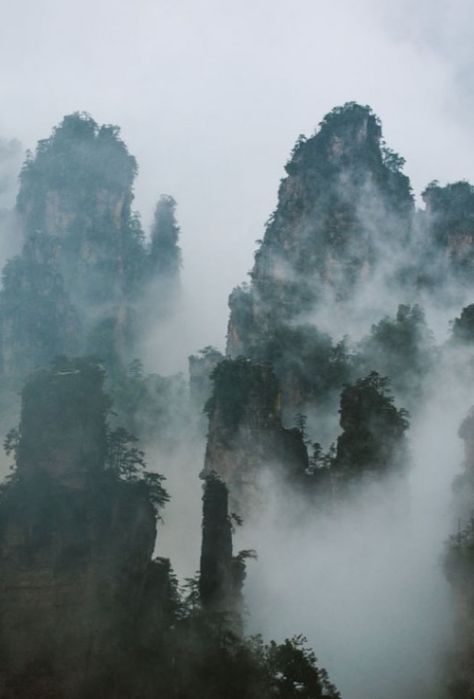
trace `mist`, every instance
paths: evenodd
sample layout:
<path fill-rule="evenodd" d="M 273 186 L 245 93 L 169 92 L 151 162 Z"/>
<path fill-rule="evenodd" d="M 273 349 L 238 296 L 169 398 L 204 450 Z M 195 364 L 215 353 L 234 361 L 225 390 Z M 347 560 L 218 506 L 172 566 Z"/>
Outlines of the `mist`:
<path fill-rule="evenodd" d="M 387 699 L 443 696 L 442 679 L 454 624 L 452 593 L 443 570 L 444 543 L 455 528 L 457 520 L 453 506 L 452 481 L 460 471 L 463 458 L 462 444 L 457 434 L 459 426 L 472 401 L 472 392 L 450 371 L 433 377 L 429 400 L 410 427 L 411 466 L 408 474 L 362 485 L 351 497 L 327 510 L 307 506 L 268 476 L 261 490 L 268 495 L 259 515 L 239 532 L 238 544 L 244 548 L 251 544 L 258 552 L 258 561 L 250 566 L 246 592 L 251 632 L 263 631 L 269 637 L 283 638 L 291 635 L 295 627 L 307 637 L 344 697 L 362 699 L 371 696 Z"/>
<path fill-rule="evenodd" d="M 261 237 L 263 225 L 273 208 L 283 165 L 299 133 L 311 134 L 324 112 L 351 99 L 370 104 L 383 120 L 386 140 L 407 159 L 407 168 L 417 196 L 433 177 L 445 181 L 474 178 L 471 150 L 472 135 L 466 102 L 472 94 L 470 79 L 472 6 L 468 1 L 442 2 L 413 6 L 368 0 L 354 5 L 346 0 L 329 4 L 307 0 L 294 5 L 284 0 L 242 3 L 234 9 L 215 0 L 143 1 L 119 9 L 109 0 L 72 5 L 54 0 L 21 0 L 4 7 L 0 41 L 0 81 L 2 85 L 1 138 L 18 140 L 31 150 L 65 114 L 85 109 L 99 122 L 120 124 L 123 137 L 140 164 L 135 203 L 147 230 L 159 193 L 171 193 L 177 201 L 184 257 L 183 283 L 201 310 L 200 323 L 207 342 L 223 349 L 227 314 L 226 297 L 250 270 L 256 239 Z M 186 351 L 196 350 L 192 340 Z"/>
<path fill-rule="evenodd" d="M 84 110 L 100 123 L 120 124 L 122 137 L 139 164 L 133 203 L 148 238 L 157 197 L 166 191 L 176 199 L 183 261 L 179 291 L 172 312 L 162 317 L 155 308 L 160 289 L 151 286 L 140 302 L 147 325 L 136 349 L 146 371 L 187 382 L 188 356 L 209 344 L 225 352 L 229 293 L 246 279 L 269 216 L 275 208 L 279 182 L 298 133 L 312 136 L 321 117 L 334 106 L 351 100 L 370 105 L 383 120 L 385 141 L 406 158 L 405 172 L 413 185 L 414 207 L 423 210 L 421 193 L 430 181 L 474 180 L 472 112 L 472 4 L 468 2 L 401 3 L 337 0 L 333 3 L 262 0 L 233 6 L 214 0 L 144 0 L 119 8 L 109 0 L 87 1 L 74 5 L 56 0 L 21 0 L 4 7 L 0 41 L 0 81 L 3 99 L 0 120 L 0 266 L 21 249 L 13 210 L 23 156 L 68 113 Z M 332 290 L 325 290 L 316 306 L 290 322 L 295 325 L 308 323 L 338 342 L 346 337 L 353 355 L 376 322 L 395 315 L 399 304 L 421 304 L 434 339 L 438 359 L 424 381 L 423 395 L 411 418 L 407 472 L 361 483 L 349 496 L 320 508 L 289 489 L 269 465 L 258 485 L 262 500 L 235 534 L 234 549 L 256 549 L 259 560 L 249 562 L 244 590 L 247 612 L 246 633 L 282 640 L 302 632 L 345 699 L 435 699 L 444 697 L 441 681 L 454 634 L 455 616 L 452 592 L 443 569 L 444 544 L 456 528 L 458 513 L 453 503 L 452 484 L 462 467 L 463 453 L 458 428 L 474 401 L 468 373 L 472 356 L 449 345 L 450 323 L 474 297 L 470 289 L 447 277 L 441 298 L 395 279 L 396 271 L 421 263 L 423 230 L 415 225 L 410 246 L 379 239 L 375 219 L 384 217 L 375 192 L 367 193 L 373 209 L 361 207 L 360 216 L 373 238 L 379 259 L 371 275 L 362 280 L 347 303 L 336 304 Z M 201 405 L 197 414 L 170 397 L 171 424 L 164 436 L 142 440 L 150 470 L 164 475 L 170 498 L 159 524 L 155 555 L 169 557 L 181 582 L 198 570 L 201 535 L 202 488 L 199 478 L 205 459 L 206 437 Z M 309 415 L 309 438 L 328 448 L 339 432 L 337 409 L 329 415 Z M 0 457 L 1 475 L 8 473 L 9 459 Z M 395 394 L 396 407 L 406 407 L 404 395 Z M 17 406 L 11 408 L 12 427 L 17 418 Z"/>

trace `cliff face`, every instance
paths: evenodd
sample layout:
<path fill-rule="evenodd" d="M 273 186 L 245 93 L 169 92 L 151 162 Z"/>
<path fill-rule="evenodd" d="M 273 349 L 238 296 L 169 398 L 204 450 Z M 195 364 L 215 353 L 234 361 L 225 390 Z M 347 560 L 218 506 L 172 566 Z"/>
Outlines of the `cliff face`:
<path fill-rule="evenodd" d="M 63 489 L 35 494 L 28 488 L 14 487 L 2 507 L 0 518 L 0 566 L 2 573 L 0 592 L 0 686 L 4 697 L 29 697 L 46 696 L 71 697 L 80 696 L 107 681 L 117 682 L 113 677 L 121 662 L 130 666 L 130 655 L 127 651 L 127 635 L 141 632 L 136 616 L 143 614 L 141 595 L 150 572 L 154 537 L 154 514 L 143 491 L 122 487 L 105 489 L 99 494 L 86 491 L 72 495 Z M 37 490 L 40 484 L 31 482 Z"/>
<path fill-rule="evenodd" d="M 444 562 L 445 574 L 451 586 L 454 609 L 454 639 L 447 663 L 448 695 L 451 699 L 469 699 L 474 693 L 474 514 L 473 506 L 474 498 L 474 406 L 460 425 L 459 435 L 464 445 L 464 457 L 461 473 L 455 478 L 453 486 L 454 499 L 453 508 L 457 517 L 457 530 L 446 543 Z M 456 340 L 460 342 L 471 342 L 470 334 L 466 337 L 461 331 Z M 467 312 L 462 314 L 469 330 L 469 306 Z M 463 322 L 457 331 L 465 330 Z"/>
<path fill-rule="evenodd" d="M 155 514 L 146 485 L 141 481 L 128 482 L 119 478 L 106 467 L 106 429 L 104 417 L 108 404 L 102 390 L 103 372 L 83 360 L 63 364 L 34 376 L 24 389 L 21 422 L 15 445 L 18 466 L 12 481 L 3 488 L 0 504 L 0 692 L 3 697 L 29 697 L 140 696 L 125 678 L 134 662 L 130 637 L 139 645 L 146 626 L 145 620 L 160 601 L 159 596 L 146 611 L 157 565 L 151 559 L 156 533 Z"/>
<path fill-rule="evenodd" d="M 125 348 L 130 319 L 127 302 L 145 265 L 145 252 L 140 228 L 131 213 L 132 187 L 137 165 L 120 139 L 116 127 L 99 126 L 87 115 L 75 114 L 66 117 L 49 138 L 39 142 L 35 155 L 27 159 L 21 173 L 17 212 L 23 238 L 23 253 L 6 265 L 0 298 L 0 332 L 3 373 L 7 375 L 24 375 L 35 366 L 44 365 L 57 354 L 71 352 L 78 354 L 99 349 L 105 360 L 116 350 Z M 106 342 L 103 336 L 99 347 L 90 339 L 106 321 L 113 326 Z"/>
<path fill-rule="evenodd" d="M 112 366 L 130 357 L 141 311 L 151 314 L 157 309 L 141 308 L 146 289 L 152 281 L 161 280 L 159 297 L 173 296 L 179 270 L 180 252 L 177 246 L 178 229 L 174 219 L 174 200 L 166 198 L 167 205 L 173 201 L 170 226 L 154 231 L 152 250 L 148 250 L 138 216 L 132 211 L 133 185 L 137 170 L 136 160 L 129 154 L 116 126 L 100 126 L 89 116 L 77 113 L 65 117 L 49 138 L 39 142 L 35 154 L 28 157 L 22 169 L 16 211 L 23 239 L 23 252 L 6 265 L 0 299 L 0 330 L 2 369 L 5 375 L 25 375 L 30 369 L 43 365 L 60 353 L 95 354 Z"/>
<path fill-rule="evenodd" d="M 212 390 L 212 384 L 211 377 L 212 373 L 217 366 L 224 358 L 222 354 L 212 346 L 208 346 L 199 351 L 198 355 L 191 355 L 188 359 L 190 391 L 191 399 L 196 407 L 200 410 L 202 409 L 211 396 Z"/>
<path fill-rule="evenodd" d="M 459 282 L 464 285 L 472 286 L 474 279 L 474 187 L 464 180 L 442 187 L 436 182 L 430 184 L 423 193 L 423 199 L 426 207 L 423 219 L 424 233 L 428 264 L 425 263 L 425 281 L 431 285 L 443 288 L 446 282 Z"/>
<path fill-rule="evenodd" d="M 472 660 L 474 656 L 474 522 L 472 505 L 474 497 L 474 409 L 472 409 L 460 427 L 459 434 L 464 443 L 465 456 L 463 473 L 454 481 L 454 488 L 456 511 L 459 517 L 458 530 L 447 543 L 444 562 L 446 576 L 451 585 L 455 610 L 455 637 L 448 668 L 449 688 L 449 696 L 453 699 L 469 699 L 474 693 L 474 669 Z"/>
<path fill-rule="evenodd" d="M 255 257 L 251 287 L 235 291 L 230 299 L 231 312 L 228 337 L 228 352 L 232 356 L 248 352 L 248 348 L 277 321 L 293 319 L 327 298 L 342 302 L 362 283 L 370 277 L 381 255 L 406 243 L 412 226 L 413 204 L 408 178 L 401 173 L 401 159 L 382 145 L 380 122 L 368 107 L 350 103 L 327 114 L 315 136 L 308 139 L 300 137 L 286 166 L 287 176 L 281 183 L 276 210 L 268 223 L 263 241 Z"/>
<path fill-rule="evenodd" d="M 384 145 L 379 119 L 367 107 L 349 103 L 328 113 L 313 137 L 299 139 L 286 166 L 287 176 L 280 184 L 277 208 L 268 223 L 263 240 L 255 256 L 250 285 L 237 288 L 231 293 L 227 351 L 232 358 L 242 355 L 259 362 L 268 362 L 273 365 L 281 387 L 285 419 L 291 420 L 296 411 L 307 412 L 323 406 L 333 409 L 343 385 L 351 379 L 350 360 L 344 342 L 334 344 L 330 337 L 308 322 L 311 313 L 325 310 L 335 304 L 347 309 L 357 294 L 369 283 L 388 259 L 397 259 L 410 242 L 414 218 L 414 205 L 408 178 L 401 171 L 403 160 Z M 398 269 L 394 262 L 392 270 L 383 275 L 387 284 L 397 284 L 402 273 L 414 276 L 410 270 Z"/>
<path fill-rule="evenodd" d="M 228 490 L 226 486 L 214 472 L 205 477 L 203 500 L 203 519 L 199 585 L 200 598 L 203 609 L 209 615 L 220 617 L 219 623 L 238 635 L 242 634 L 242 588 L 245 576 L 245 567 L 244 556 L 252 552 L 242 552 L 238 556 L 233 556 L 232 526 L 228 506 Z"/>
<path fill-rule="evenodd" d="M 296 477 L 303 474 L 308 465 L 308 457 L 301 432 L 297 429 L 287 430 L 282 425 L 279 387 L 275 376 L 270 366 L 257 365 L 244 358 L 234 360 L 225 360 L 218 365 L 213 375 L 214 390 L 206 408 L 209 418 L 209 432 L 205 460 L 204 475 L 216 473 L 229 488 L 231 510 L 244 515 L 256 507 L 263 494 L 259 480 L 266 466 L 282 477 Z"/>
<path fill-rule="evenodd" d="M 0 696 L 4 699 L 154 699 L 158 697 L 251 699 L 277 697 L 340 697 L 299 636 L 280 645 L 242 637 L 241 605 L 246 559 L 254 553 L 246 550 L 233 555 L 231 517 L 228 510 L 227 486 L 213 472 L 205 478 L 203 505 L 203 532 L 199 581 L 191 580 L 190 594 L 181 596 L 168 559 L 151 558 L 155 539 L 157 509 L 166 499 L 159 474 L 139 470 L 144 457 L 129 434 L 121 428 L 111 431 L 105 419 L 110 403 L 103 391 L 104 371 L 91 360 L 60 358 L 51 369 L 38 371 L 24 388 L 20 427 L 8 435 L 6 446 L 16 457 L 17 470 L 0 490 Z"/>

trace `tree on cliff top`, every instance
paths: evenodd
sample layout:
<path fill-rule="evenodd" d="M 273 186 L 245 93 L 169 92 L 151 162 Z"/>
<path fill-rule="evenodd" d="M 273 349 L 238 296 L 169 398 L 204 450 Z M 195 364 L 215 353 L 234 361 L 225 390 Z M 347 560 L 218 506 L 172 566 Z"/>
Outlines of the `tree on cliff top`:
<path fill-rule="evenodd" d="M 176 200 L 171 196 L 163 194 L 160 198 L 156 207 L 151 235 L 151 241 L 150 256 L 151 262 L 157 274 L 161 276 L 177 277 L 181 266 L 181 251 L 178 244 L 180 229 L 176 220 Z"/>
<path fill-rule="evenodd" d="M 98 125 L 93 118 L 83 112 L 76 112 L 64 117 L 59 126 L 55 127 L 50 137 L 39 141 L 34 155 L 29 153 L 21 172 L 20 181 L 21 185 L 17 203 L 19 212 L 26 215 L 34 213 L 38 214 L 42 196 L 48 191 L 69 192 L 75 198 L 83 192 L 94 190 L 99 186 L 110 190 L 129 192 L 137 172 L 137 164 L 135 158 L 129 154 L 125 143 L 121 140 L 119 127 L 114 125 Z"/>
<path fill-rule="evenodd" d="M 367 377 L 359 379 L 353 384 L 345 387 L 341 395 L 340 410 L 340 422 L 343 432 L 338 438 L 336 453 L 333 465 L 334 471 L 344 477 L 358 476 L 366 472 L 383 474 L 394 468 L 401 468 L 405 465 L 406 455 L 406 444 L 404 435 L 409 426 L 407 411 L 396 407 L 389 389 L 389 380 L 372 371 Z"/>

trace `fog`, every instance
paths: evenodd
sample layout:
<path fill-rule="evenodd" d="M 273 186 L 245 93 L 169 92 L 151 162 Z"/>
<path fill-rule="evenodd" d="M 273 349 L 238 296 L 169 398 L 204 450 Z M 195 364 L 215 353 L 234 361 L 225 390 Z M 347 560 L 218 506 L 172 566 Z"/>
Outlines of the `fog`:
<path fill-rule="evenodd" d="M 366 484 L 348 499 L 327 511 L 310 508 L 299 499 L 291 499 L 286 490 L 268 477 L 262 489 L 268 496 L 258 515 L 239 533 L 238 544 L 245 548 L 252 544 L 258 551 L 258 562 L 250 566 L 246 589 L 250 630 L 279 638 L 291 636 L 296 628 L 306 636 L 344 697 L 355 699 L 374 697 L 382 699 L 428 699 L 443 695 L 443 672 L 452 637 L 454 620 L 451 593 L 443 571 L 443 545 L 456 526 L 452 500 L 452 482 L 462 463 L 462 444 L 457 435 L 458 428 L 472 401 L 472 394 L 451 371 L 441 370 L 433 379 L 432 392 L 426 406 L 413 422 L 410 430 L 411 466 L 407 478 L 390 478 L 378 483 Z"/>
<path fill-rule="evenodd" d="M 275 205 L 277 186 L 291 148 L 299 133 L 311 134 L 320 118 L 335 105 L 351 100 L 370 104 L 383 120 L 386 141 L 407 159 L 407 169 L 417 194 L 435 177 L 443 181 L 474 177 L 470 108 L 472 100 L 472 53 L 470 32 L 474 11 L 468 0 L 413 3 L 364 0 L 356 4 L 343 0 L 328 3 L 317 0 L 264 0 L 234 4 L 214 0 L 141 0 L 130 4 L 101 0 L 75 3 L 58 0 L 3 2 L 3 20 L 0 30 L 0 80 L 2 99 L 0 138 L 17 139 L 27 148 L 33 148 L 67 112 L 86 110 L 99 122 L 120 124 L 125 141 L 140 163 L 135 202 L 147 227 L 160 192 L 170 193 L 177 199 L 185 265 L 182 282 L 201 312 L 200 333 L 207 343 L 223 347 L 227 314 L 226 299 L 233 286 L 242 281 L 251 266 L 254 241 L 261 236 L 264 222 Z M 195 346 L 191 339 L 180 351 L 181 368 Z"/>
<path fill-rule="evenodd" d="M 71 3 L 58 0 L 4 2 L 0 42 L 0 80 L 2 95 L 0 132 L 0 208 L 12 206 L 23 147 L 32 149 L 67 112 L 86 110 L 99 122 L 120 124 L 123 138 L 140 165 L 135 203 L 147 230 L 160 192 L 176 197 L 184 261 L 181 298 L 174 316 L 159 326 L 152 326 L 142 349 L 146 368 L 166 374 L 185 370 L 188 355 L 205 345 L 225 346 L 228 293 L 245 279 L 266 220 L 274 208 L 283 166 L 299 133 L 312 134 L 320 118 L 335 105 L 351 100 L 370 104 L 383 121 L 385 141 L 404 156 L 418 206 L 421 192 L 430 180 L 474 179 L 472 108 L 473 97 L 471 36 L 474 8 L 469 1 L 407 3 L 376 2 L 264 0 L 234 4 L 210 0 L 141 0 L 128 4 L 100 0 Z M 236 547 L 258 549 L 259 561 L 250 563 L 246 591 L 250 630 L 278 638 L 303 632 L 345 699 L 421 699 L 436 696 L 438 673 L 451 637 L 453 619 L 450 591 L 442 570 L 443 544 L 453 529 L 451 484 L 462 463 L 462 445 L 456 431 L 473 401 L 462 375 L 444 362 L 429 379 L 428 397 L 410 427 L 411 468 L 406 478 L 375 484 L 327 512 L 313 510 L 288 496 L 268 475 L 263 488 L 269 495 L 259 514 L 238 533 Z M 173 455 L 151 443 L 148 452 L 150 466 L 167 476 L 171 499 L 159 535 L 157 553 L 170 557 L 181 578 L 194 572 L 199 554 L 201 509 L 198 476 L 204 459 L 204 443 L 193 426 Z M 417 299 L 391 296 L 386 281 L 397 260 L 387 248 L 377 274 L 344 313 L 324 312 L 324 305 L 305 318 L 338 339 L 348 333 L 354 341 L 362 338 L 383 315 L 396 313 L 396 304 Z M 459 305 L 443 308 L 427 304 L 427 318 L 439 345 L 448 338 L 449 322 L 469 299 L 458 294 Z M 6 224 L 1 259 L 14 249 Z"/>

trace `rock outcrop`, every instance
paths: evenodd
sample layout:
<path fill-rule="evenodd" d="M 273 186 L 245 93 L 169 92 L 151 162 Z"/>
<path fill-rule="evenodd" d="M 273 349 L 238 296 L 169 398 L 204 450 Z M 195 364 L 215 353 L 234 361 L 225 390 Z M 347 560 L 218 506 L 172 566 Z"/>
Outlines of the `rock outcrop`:
<path fill-rule="evenodd" d="M 231 312 L 228 333 L 228 353 L 233 357 L 244 354 L 263 336 L 269 336 L 275 324 L 292 320 L 323 302 L 342 302 L 371 277 L 381 256 L 400 248 L 409 240 L 414 210 L 413 200 L 408 179 L 401 171 L 402 160 L 383 145 L 380 122 L 368 107 L 350 103 L 335 109 L 324 118 L 317 133 L 309 139 L 300 137 L 286 166 L 287 177 L 281 181 L 276 210 L 269 220 L 263 240 L 256 254 L 250 287 L 237 289 L 230 297 Z"/>
<path fill-rule="evenodd" d="M 399 471 L 407 466 L 408 459 L 405 433 L 409 425 L 407 412 L 403 409 L 397 409 L 389 390 L 387 379 L 379 376 L 376 372 L 372 372 L 369 376 L 345 387 L 341 395 L 340 410 L 340 425 L 343 431 L 337 440 L 336 452 L 332 470 L 338 479 L 347 480 L 364 475 L 383 475 L 391 471 Z"/>
<path fill-rule="evenodd" d="M 396 287 L 402 275 L 409 276 L 414 290 L 416 277 L 403 252 L 411 243 L 414 220 L 414 203 L 408 178 L 402 172 L 403 160 L 385 145 L 379 120 L 368 107 L 349 103 L 330 112 L 323 120 L 318 131 L 310 138 L 300 137 L 286 166 L 287 175 L 280 184 L 277 208 L 267 224 L 264 237 L 256 253 L 250 284 L 235 288 L 229 299 L 230 310 L 227 351 L 230 357 L 245 356 L 257 362 L 272 364 L 281 387 L 283 414 L 289 425 L 295 412 L 334 411 L 342 386 L 354 377 L 344 341 L 335 342 L 315 325 L 314 318 L 319 313 L 326 317 L 331 307 L 336 306 L 348 315 L 355 297 L 375 279 L 384 265 L 384 284 Z"/>
<path fill-rule="evenodd" d="M 155 210 L 154 220 L 151 231 L 151 242 L 149 255 L 151 268 L 155 282 L 154 296 L 159 307 L 160 314 L 165 317 L 171 314 L 179 297 L 180 281 L 180 271 L 182 259 L 182 254 L 178 243 L 180 232 L 176 219 L 176 201 L 170 195 L 161 195 Z"/>
<path fill-rule="evenodd" d="M 219 363 L 225 358 L 224 355 L 212 346 L 207 346 L 198 352 L 198 354 L 189 356 L 188 364 L 189 366 L 189 379 L 191 400 L 196 408 L 201 411 L 211 396 L 212 390 L 212 384 L 211 375 Z"/>
<path fill-rule="evenodd" d="M 447 291 L 448 284 L 455 282 L 464 286 L 472 287 L 474 283 L 474 187 L 465 180 L 441 187 L 437 182 L 431 183 L 422 194 L 425 207 L 423 219 L 425 258 L 423 266 L 424 270 L 424 283 L 432 288 L 437 293 Z"/>
<path fill-rule="evenodd" d="M 250 552 L 242 552 L 238 556 L 233 556 L 232 525 L 231 518 L 228 508 L 228 488 L 216 474 L 212 473 L 205 477 L 203 501 L 202 544 L 200 562 L 199 590 L 202 607 L 206 614 L 218 619 L 218 624 L 239 635 L 242 631 L 242 589 L 245 576 L 245 564 L 243 555 Z"/>
<path fill-rule="evenodd" d="M 222 479 L 229 489 L 231 509 L 244 517 L 256 507 L 263 496 L 261 478 L 267 468 L 281 478 L 296 478 L 303 475 L 308 465 L 307 453 L 301 432 L 297 429 L 284 429 L 281 418 L 280 392 L 276 378 L 270 366 L 254 364 L 249 360 L 240 358 L 236 360 L 225 360 L 218 365 L 213 374 L 214 389 L 206 408 L 209 418 L 209 433 L 205 459 L 204 475 L 215 473 Z"/>
<path fill-rule="evenodd" d="M 152 561 L 157 519 L 145 481 L 125 481 L 106 466 L 107 439 L 105 418 L 108 402 L 103 392 L 103 370 L 85 360 L 63 361 L 50 371 L 44 370 L 33 376 L 24 389 L 20 430 L 10 437 L 10 447 L 16 451 L 17 468 L 10 482 L 3 486 L 0 502 L 0 695 L 6 699 L 96 697 L 128 697 L 149 696 L 139 690 L 139 680 L 133 680 L 133 669 L 138 670 L 137 649 L 141 649 L 149 634 L 149 617 L 161 618 L 163 632 L 166 626 L 162 592 L 166 585 L 167 572 L 162 560 Z"/>
<path fill-rule="evenodd" d="M 4 376 L 19 376 L 23 379 L 29 371 L 39 366 L 44 366 L 58 354 L 96 354 L 111 369 L 132 358 L 138 332 L 145 323 L 142 315 L 145 293 L 151 282 L 161 279 L 160 300 L 174 289 L 179 268 L 180 252 L 177 246 L 178 229 L 174 220 L 174 200 L 168 197 L 159 204 L 159 213 L 165 207 L 169 215 L 160 214 L 155 224 L 151 249 L 147 246 L 138 216 L 132 209 L 134 181 L 138 166 L 120 136 L 118 127 L 98 124 L 86 114 L 76 113 L 65 117 L 49 138 L 39 142 L 34 156 L 30 154 L 22 169 L 16 211 L 23 240 L 23 252 L 6 264 L 0 296 L 0 369 Z M 159 315 L 156 303 L 147 305 L 145 313 Z"/>
<path fill-rule="evenodd" d="M 462 474 L 455 479 L 454 486 L 456 512 L 459 517 L 457 532 L 447 541 L 444 563 L 446 576 L 451 585 L 455 612 L 455 634 L 447 669 L 449 696 L 453 699 L 468 699 L 474 693 L 474 667 L 473 663 L 474 651 L 474 520 L 473 513 L 474 491 L 474 409 L 471 410 L 460 427 L 459 434 L 464 443 L 465 455 Z"/>

